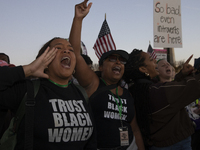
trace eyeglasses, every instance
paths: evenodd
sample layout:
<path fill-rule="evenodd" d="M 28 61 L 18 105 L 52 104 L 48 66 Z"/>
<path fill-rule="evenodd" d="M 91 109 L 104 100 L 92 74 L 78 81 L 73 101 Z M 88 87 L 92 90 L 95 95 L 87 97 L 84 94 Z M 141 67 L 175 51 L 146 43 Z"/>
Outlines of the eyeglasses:
<path fill-rule="evenodd" d="M 125 65 L 126 63 L 126 59 L 124 57 L 116 55 L 110 55 L 106 58 L 108 58 L 110 62 L 116 62 L 117 60 L 117 58 L 120 62 L 120 63 Z"/>

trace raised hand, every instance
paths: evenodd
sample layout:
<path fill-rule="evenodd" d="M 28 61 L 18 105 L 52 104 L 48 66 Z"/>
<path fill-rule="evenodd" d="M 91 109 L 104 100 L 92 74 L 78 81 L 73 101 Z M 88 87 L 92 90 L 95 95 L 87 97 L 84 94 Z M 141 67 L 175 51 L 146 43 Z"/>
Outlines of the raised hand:
<path fill-rule="evenodd" d="M 56 55 L 57 49 L 53 48 L 50 50 L 49 46 L 42 55 L 34 61 L 28 65 L 23 66 L 24 72 L 26 77 L 31 76 L 44 78 L 48 78 L 48 75 L 44 73 L 44 68 L 45 70 L 55 57 Z"/>
<path fill-rule="evenodd" d="M 193 72 L 194 68 L 193 66 L 189 64 L 190 60 L 192 59 L 193 55 L 191 55 L 183 65 L 182 73 L 185 75 L 188 75 Z"/>
<path fill-rule="evenodd" d="M 75 5 L 75 17 L 82 18 L 84 18 L 88 13 L 92 5 L 92 3 L 90 3 L 87 5 L 88 0 L 84 0 L 82 3 Z"/>

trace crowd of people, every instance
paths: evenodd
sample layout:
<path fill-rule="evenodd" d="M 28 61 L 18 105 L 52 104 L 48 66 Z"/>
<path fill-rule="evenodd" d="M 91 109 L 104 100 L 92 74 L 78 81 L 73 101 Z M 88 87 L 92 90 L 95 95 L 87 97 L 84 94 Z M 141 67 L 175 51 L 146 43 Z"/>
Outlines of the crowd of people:
<path fill-rule="evenodd" d="M 84 0 L 82 3 L 75 5 L 75 13 L 72 24 L 70 35 L 68 41 L 66 38 L 54 37 L 43 45 L 34 61 L 28 65 L 18 66 L 11 64 L 8 56 L 4 53 L 0 53 L 0 108 L 1 118 L 0 134 L 1 138 L 7 128 L 11 119 L 16 113 L 24 96 L 28 91 L 27 82 L 34 79 L 40 81 L 40 86 L 36 96 L 34 105 L 33 142 L 32 149 L 65 150 L 63 149 L 78 150 L 147 150 L 196 150 L 200 149 L 198 139 L 200 139 L 200 105 L 199 101 L 200 95 L 200 83 L 199 64 L 196 69 L 188 63 L 192 58 L 192 56 L 184 63 L 181 71 L 175 75 L 175 71 L 172 65 L 164 59 L 156 61 L 147 53 L 142 50 L 134 49 L 130 54 L 125 51 L 120 49 L 108 51 L 102 54 L 99 60 L 99 71 L 96 72 L 92 70 L 92 61 L 89 56 L 81 54 L 81 33 L 83 20 L 87 15 L 92 7 L 92 3 L 87 4 L 88 0 Z M 23 117 L 17 132 L 17 141 L 14 150 L 20 150 L 25 148 L 25 125 L 26 118 Z M 89 99 L 85 97 L 83 92 L 76 85 L 80 85 L 85 91 Z M 0 144 L 0 148 L 5 143 L 1 139 Z M 122 84 L 127 84 L 125 88 Z"/>

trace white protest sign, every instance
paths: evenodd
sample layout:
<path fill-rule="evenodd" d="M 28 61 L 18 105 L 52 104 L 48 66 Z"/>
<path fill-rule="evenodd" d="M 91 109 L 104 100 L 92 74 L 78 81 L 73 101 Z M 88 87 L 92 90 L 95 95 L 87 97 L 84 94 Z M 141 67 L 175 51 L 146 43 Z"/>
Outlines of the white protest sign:
<path fill-rule="evenodd" d="M 181 48 L 182 46 L 182 37 L 181 18 L 181 1 L 179 0 L 154 0 L 154 5 L 153 9 L 154 13 L 154 47 L 158 47 L 177 48 Z"/>

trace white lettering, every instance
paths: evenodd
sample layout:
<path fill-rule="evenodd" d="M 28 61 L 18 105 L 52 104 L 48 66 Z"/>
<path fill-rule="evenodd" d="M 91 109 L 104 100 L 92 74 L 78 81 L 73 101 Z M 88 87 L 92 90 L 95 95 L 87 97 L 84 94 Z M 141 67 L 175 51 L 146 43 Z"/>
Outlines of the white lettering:
<path fill-rule="evenodd" d="M 63 138 L 61 139 L 65 142 L 68 142 L 70 140 L 71 134 L 72 132 L 70 128 L 65 128 L 63 134 Z M 61 128 L 62 130 L 64 129 L 62 128 Z"/>
<path fill-rule="evenodd" d="M 52 130 L 53 129 L 48 129 L 49 138 L 49 142 L 55 142 L 53 141 L 58 142 L 62 141 L 61 140 L 62 135 L 63 131 L 63 128 L 61 128 L 59 132 L 59 129 L 54 129 L 54 133 Z"/>
<path fill-rule="evenodd" d="M 69 116 L 70 116 L 71 126 L 79 126 L 78 121 L 76 117 L 73 113 L 70 113 Z"/>
<path fill-rule="evenodd" d="M 82 100 L 78 100 L 77 103 L 79 103 L 82 108 L 84 112 L 86 111 L 84 105 L 83 106 L 83 101 Z"/>
<path fill-rule="evenodd" d="M 57 129 L 59 128 L 53 129 L 48 129 L 49 138 L 49 142 L 61 142 L 62 139 L 63 142 L 76 141 L 84 141 L 88 140 L 91 136 L 93 132 L 93 127 L 84 127 L 86 128 L 81 127 L 79 128 L 72 128 L 74 129 L 68 128 L 63 128 Z"/>
<path fill-rule="evenodd" d="M 120 120 L 119 113 L 107 111 L 104 111 L 104 118 L 109 118 L 119 120 L 119 118 Z M 122 115 L 122 120 L 126 120 L 127 116 L 127 115 L 122 114 L 121 117 Z"/>
<path fill-rule="evenodd" d="M 52 104 L 53 111 L 57 112 L 57 109 L 56 104 L 57 100 L 56 99 L 52 99 L 48 101 Z"/>
<path fill-rule="evenodd" d="M 70 126 L 70 124 L 67 119 L 66 113 L 62 113 L 62 115 L 64 122 L 64 126 Z"/>
<path fill-rule="evenodd" d="M 78 113 L 77 116 L 77 118 L 79 122 L 80 126 L 85 126 L 86 125 L 86 121 L 84 120 L 85 118 L 83 114 L 82 113 Z"/>
<path fill-rule="evenodd" d="M 67 107 L 69 112 L 74 112 L 74 110 L 75 112 L 74 107 L 71 100 L 67 100 L 69 101 L 65 101 Z"/>
<path fill-rule="evenodd" d="M 89 113 L 84 113 L 85 119 L 86 117 L 87 125 L 88 126 L 92 126 L 92 122 L 90 118 Z"/>
<path fill-rule="evenodd" d="M 82 110 L 80 106 L 78 104 L 76 100 L 73 100 L 73 103 L 75 107 L 75 109 L 77 112 L 81 112 Z"/>
<path fill-rule="evenodd" d="M 71 136 L 71 141 L 80 141 L 83 130 L 83 128 L 78 128 L 80 129 L 74 128 L 73 131 L 72 138 Z"/>
<path fill-rule="evenodd" d="M 58 100 L 58 105 L 60 112 L 67 112 L 67 107 L 66 109 L 65 102 L 63 100 L 59 99 Z"/>
<path fill-rule="evenodd" d="M 60 113 L 53 113 L 53 116 L 55 127 L 59 127 L 63 126 L 63 122 L 62 117 Z"/>

